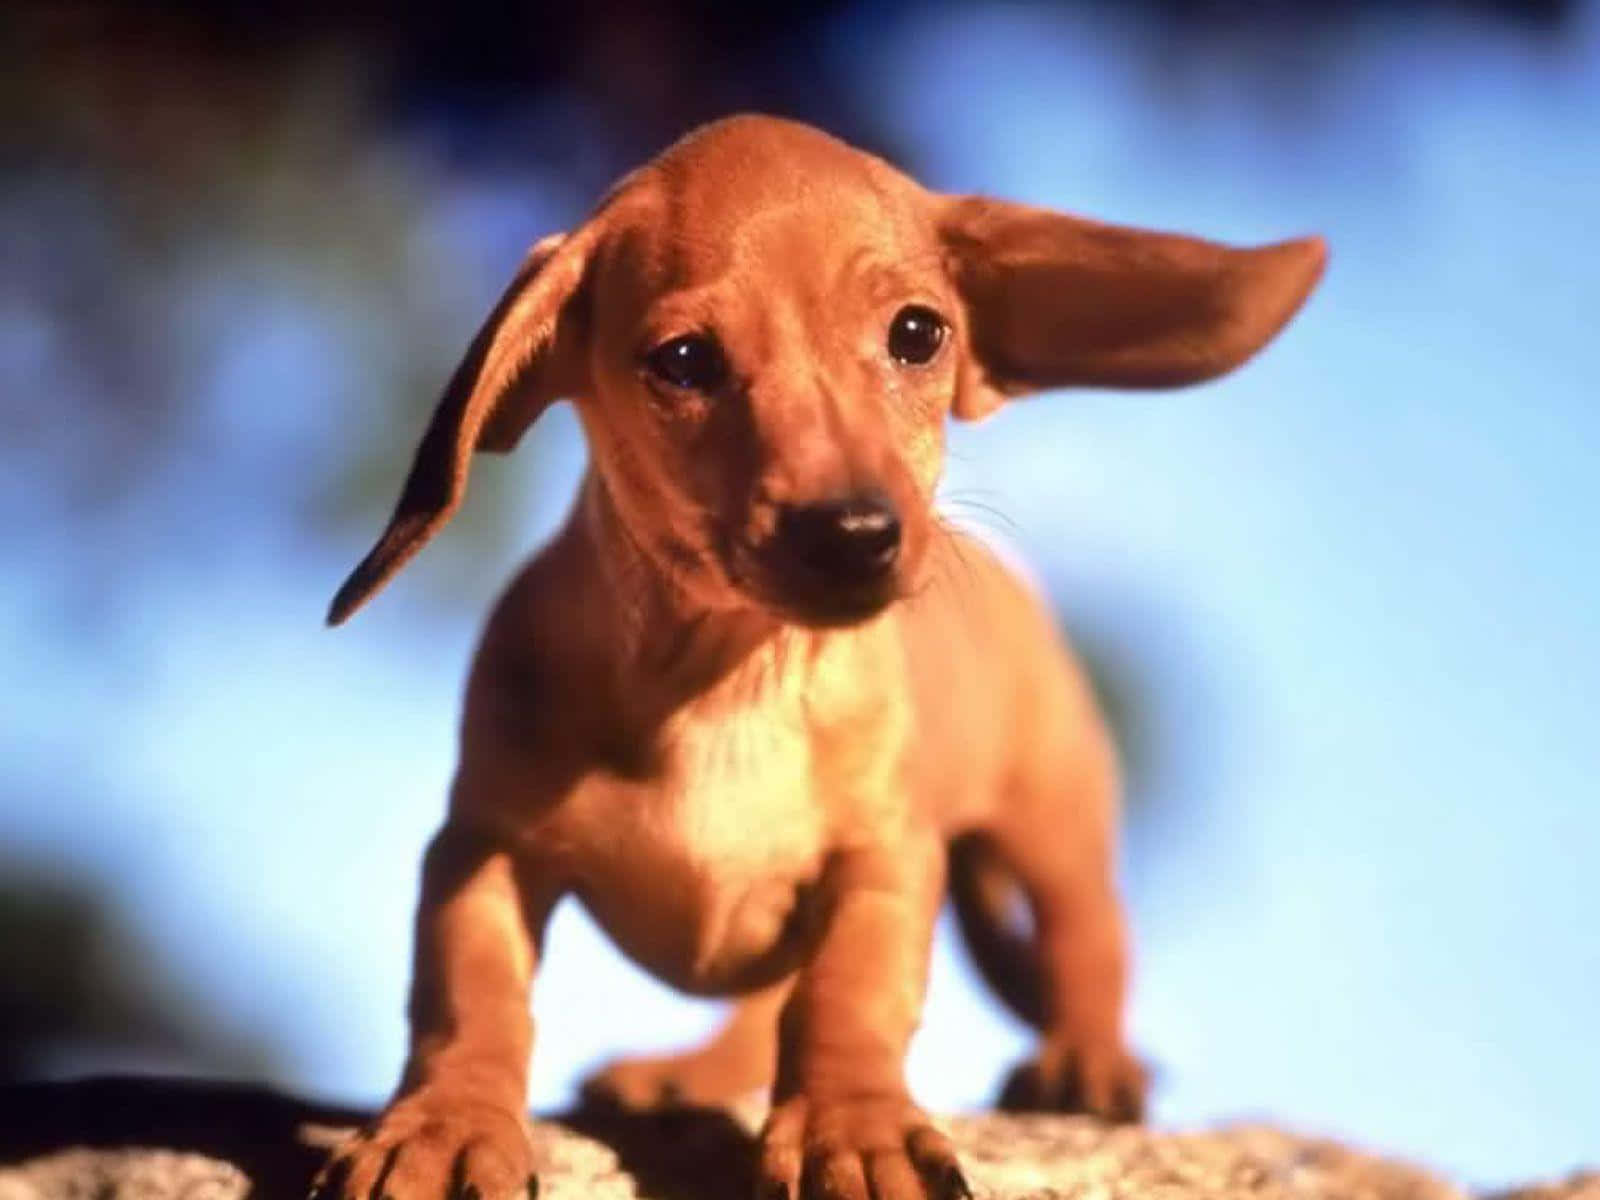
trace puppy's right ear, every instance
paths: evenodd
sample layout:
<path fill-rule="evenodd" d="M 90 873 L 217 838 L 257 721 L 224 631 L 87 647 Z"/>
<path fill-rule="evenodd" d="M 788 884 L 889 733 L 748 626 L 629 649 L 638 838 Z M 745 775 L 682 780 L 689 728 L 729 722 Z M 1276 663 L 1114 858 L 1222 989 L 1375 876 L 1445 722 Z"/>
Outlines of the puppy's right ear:
<path fill-rule="evenodd" d="M 972 196 L 936 197 L 938 228 L 969 318 L 973 366 L 955 396 L 952 412 L 961 419 L 981 419 L 1012 396 L 1068 386 L 1159 388 L 1183 386 L 1214 378 L 1241 365 L 1275 336 L 1302 305 L 1322 273 L 1328 251 L 1321 238 L 1309 237 L 1245 249 L 1197 238 L 1109 224 L 1011 202 Z"/>
<path fill-rule="evenodd" d="M 326 619 L 331 626 L 343 622 L 393 576 L 452 516 L 464 498 L 474 450 L 505 452 L 513 448 L 528 425 L 554 400 L 581 392 L 587 384 L 585 314 L 579 301 L 596 235 L 592 222 L 574 233 L 548 236 L 533 246 L 512 281 L 473 340 L 439 402 L 419 446 L 397 506 L 382 536 L 337 592 Z"/>

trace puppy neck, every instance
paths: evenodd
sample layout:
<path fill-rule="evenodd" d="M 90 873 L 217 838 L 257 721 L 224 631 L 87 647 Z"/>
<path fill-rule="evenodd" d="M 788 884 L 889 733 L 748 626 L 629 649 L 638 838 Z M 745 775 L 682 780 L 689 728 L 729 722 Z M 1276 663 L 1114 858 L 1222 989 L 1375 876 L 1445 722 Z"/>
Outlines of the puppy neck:
<path fill-rule="evenodd" d="M 812 632 L 789 626 L 752 603 L 719 603 L 707 596 L 708 591 L 725 598 L 729 593 L 722 588 L 696 587 L 690 572 L 701 568 L 687 565 L 681 572 L 664 562 L 630 528 L 601 476 L 592 469 L 584 479 L 578 509 L 580 532 L 591 553 L 607 603 L 612 611 L 615 640 L 612 652 L 616 668 L 637 687 L 642 681 L 652 681 L 662 693 L 659 699 L 673 706 L 716 683 L 764 648 L 773 647 Z"/>

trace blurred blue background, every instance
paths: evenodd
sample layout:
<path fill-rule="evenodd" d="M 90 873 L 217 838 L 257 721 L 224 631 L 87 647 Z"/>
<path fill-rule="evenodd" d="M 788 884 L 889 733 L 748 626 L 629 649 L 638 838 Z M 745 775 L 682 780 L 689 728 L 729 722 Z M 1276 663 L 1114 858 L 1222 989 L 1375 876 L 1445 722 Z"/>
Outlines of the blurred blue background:
<path fill-rule="evenodd" d="M 335 634 L 319 624 L 330 591 L 380 528 L 436 391 L 527 242 L 574 221 L 611 178 L 699 120 L 745 106 L 802 116 L 888 154 L 927 182 L 1246 243 L 1319 230 L 1334 248 L 1327 280 L 1297 324 L 1236 377 L 1173 395 L 1051 394 L 954 433 L 948 485 L 955 507 L 1026 556 L 1104 685 L 1130 764 L 1126 873 L 1139 952 L 1132 1027 L 1160 1071 L 1155 1117 L 1177 1126 L 1255 1115 L 1393 1151 L 1488 1185 L 1600 1160 L 1600 805 L 1600 410 L 1593 389 L 1600 194 L 1600 12 L 1594 4 L 837 3 L 732 16 L 709 5 L 618 2 L 549 10 L 466 0 L 400 17 L 373 5 L 19 4 L 9 9 L 0 48 L 0 512 L 0 1077 L 149 1068 L 251 1077 L 306 1094 L 375 1104 L 396 1079 L 418 854 L 443 809 L 462 678 L 478 625 L 502 580 L 562 516 L 584 454 L 569 410 L 547 416 L 512 460 L 484 462 L 467 513 L 368 612 Z M 687 1041 L 716 1018 L 629 968 L 575 909 L 561 910 L 538 991 L 534 1102 L 553 1106 L 603 1056 Z M 1028 1039 L 984 996 L 945 929 L 911 1073 L 921 1097 L 942 1109 L 980 1106 Z"/>

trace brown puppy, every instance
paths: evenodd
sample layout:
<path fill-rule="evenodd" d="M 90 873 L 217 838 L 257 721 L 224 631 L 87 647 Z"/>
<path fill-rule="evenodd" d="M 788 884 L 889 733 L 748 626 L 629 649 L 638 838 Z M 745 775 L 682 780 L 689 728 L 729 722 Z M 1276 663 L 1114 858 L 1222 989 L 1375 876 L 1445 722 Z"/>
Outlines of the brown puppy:
<path fill-rule="evenodd" d="M 1127 950 L 1112 870 L 1117 793 L 1112 749 L 1084 683 L 1038 601 L 977 544 L 942 525 L 933 510 L 947 414 L 977 419 L 1021 392 L 1072 385 L 1168 387 L 1211 378 L 1240 364 L 1278 331 L 1310 292 L 1325 258 L 1316 238 L 1242 250 L 984 199 L 932 195 L 887 164 L 802 125 L 744 116 L 702 128 L 620 182 L 579 229 L 538 242 L 467 353 L 427 429 L 391 525 L 336 598 L 329 619 L 342 622 L 437 531 L 461 503 L 475 450 L 508 451 L 548 403 L 571 397 L 586 431 L 592 462 L 567 526 L 515 579 L 491 619 L 472 671 L 449 815 L 426 856 L 416 937 L 411 1054 L 396 1096 L 376 1124 L 340 1150 L 317 1186 L 324 1196 L 502 1200 L 531 1186 L 535 1162 L 524 1113 L 532 983 L 547 915 L 570 892 L 639 963 L 688 992 L 747 995 L 724 1033 L 695 1054 L 613 1066 L 592 1085 L 630 1103 L 723 1100 L 770 1082 L 773 1102 L 760 1150 L 760 1195 L 922 1200 L 966 1191 L 949 1145 L 907 1094 L 902 1061 L 917 1020 L 948 861 L 960 917 L 985 975 L 1043 1035 L 1039 1056 L 1012 1076 L 1007 1102 L 1137 1118 L 1145 1084 L 1121 1031 Z M 1008 933 L 1003 919 L 1018 882 L 1032 910 L 1032 935 Z"/>

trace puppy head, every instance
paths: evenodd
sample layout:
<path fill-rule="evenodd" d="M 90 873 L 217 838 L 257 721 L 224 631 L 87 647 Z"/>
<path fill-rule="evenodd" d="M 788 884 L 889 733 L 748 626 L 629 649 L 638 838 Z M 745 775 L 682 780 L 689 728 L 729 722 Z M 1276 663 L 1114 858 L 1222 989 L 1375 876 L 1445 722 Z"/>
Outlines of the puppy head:
<path fill-rule="evenodd" d="M 596 471 L 631 540 L 685 590 L 710 608 L 758 607 L 784 619 L 820 627 L 866 620 L 912 588 L 933 530 L 932 497 L 942 468 L 944 418 L 979 419 L 1014 395 L 1071 385 L 1163 387 L 1199 382 L 1233 369 L 1266 343 L 1301 305 L 1322 270 L 1324 246 L 1314 238 L 1249 249 L 1112 226 L 1001 201 L 931 194 L 888 165 L 803 125 L 744 116 L 702 128 L 620 183 L 580 229 L 538 242 L 469 349 L 429 424 L 389 529 L 336 596 L 329 622 L 341 622 L 400 567 L 460 506 L 474 450 L 508 451 L 547 403 L 568 396 L 578 405 Z"/>

